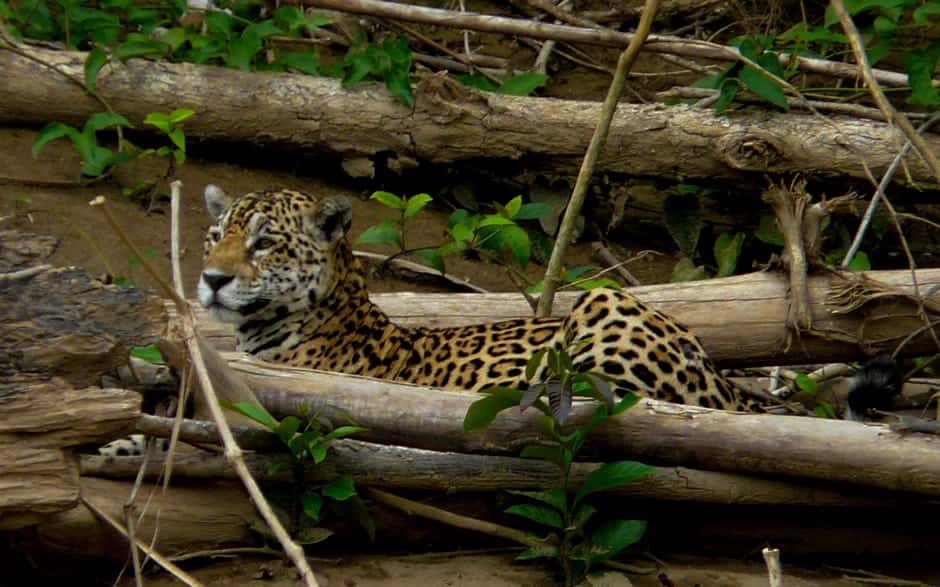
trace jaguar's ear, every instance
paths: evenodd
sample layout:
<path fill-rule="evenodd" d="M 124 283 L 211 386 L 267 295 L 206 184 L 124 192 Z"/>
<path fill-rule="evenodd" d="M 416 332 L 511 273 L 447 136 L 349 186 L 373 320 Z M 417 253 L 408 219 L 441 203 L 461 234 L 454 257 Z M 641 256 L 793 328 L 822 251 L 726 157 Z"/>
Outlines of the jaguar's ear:
<path fill-rule="evenodd" d="M 217 221 L 226 211 L 230 206 L 233 200 L 220 188 L 213 184 L 209 184 L 205 187 L 204 196 L 208 212 Z"/>
<path fill-rule="evenodd" d="M 329 245 L 333 245 L 346 235 L 351 226 L 352 208 L 350 200 L 342 195 L 324 199 L 318 204 L 316 209 L 309 218 L 313 235 L 317 240 L 325 242 Z"/>

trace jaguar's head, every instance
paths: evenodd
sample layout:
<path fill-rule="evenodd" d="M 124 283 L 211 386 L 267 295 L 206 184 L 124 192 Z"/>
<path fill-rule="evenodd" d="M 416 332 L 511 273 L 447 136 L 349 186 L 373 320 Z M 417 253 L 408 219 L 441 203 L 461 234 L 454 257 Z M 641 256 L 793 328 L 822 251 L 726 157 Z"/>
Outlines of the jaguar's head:
<path fill-rule="evenodd" d="M 320 199 L 305 193 L 287 190 L 251 193 L 232 199 L 216 186 L 210 184 L 205 189 L 206 205 L 215 222 L 208 230 L 204 247 L 204 264 L 197 288 L 198 299 L 215 320 L 238 323 L 267 316 L 283 316 L 307 309 L 320 303 L 330 294 L 342 274 L 338 266 L 348 254 L 349 246 L 345 238 L 351 223 L 351 203 L 343 196 Z"/>

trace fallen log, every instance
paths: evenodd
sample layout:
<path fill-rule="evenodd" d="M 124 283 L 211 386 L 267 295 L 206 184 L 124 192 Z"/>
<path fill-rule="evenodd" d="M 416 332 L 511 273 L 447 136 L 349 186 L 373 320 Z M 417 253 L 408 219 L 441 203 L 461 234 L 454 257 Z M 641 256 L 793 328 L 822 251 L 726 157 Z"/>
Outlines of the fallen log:
<path fill-rule="evenodd" d="M 883 426 L 809 417 L 753 415 L 641 400 L 640 404 L 601 426 L 592 436 L 592 444 L 607 460 L 629 458 L 659 465 L 679 465 L 697 469 L 845 483 L 934 496 L 940 495 L 940 438 L 920 434 L 902 435 Z M 245 357 L 230 362 L 269 410 L 277 416 L 298 414 L 303 407 L 340 423 L 352 417 L 358 425 L 366 427 L 362 440 L 443 451 L 513 454 L 538 440 L 536 410 L 503 412 L 487 430 L 464 434 L 461 423 L 469 405 L 481 395 L 449 392 L 379 380 L 264 364 Z M 593 412 L 594 405 L 575 405 L 572 423 L 583 421 Z"/>
<path fill-rule="evenodd" d="M 415 489 L 447 494 L 525 489 L 546 489 L 559 484 L 559 471 L 553 464 L 530 459 L 433 451 L 396 446 L 389 446 L 347 439 L 332 443 L 327 459 L 320 464 L 304 468 L 307 483 L 327 483 L 342 475 L 350 476 L 357 485 L 397 489 Z M 843 488 L 676 467 L 658 467 L 654 472 L 607 493 L 632 498 L 719 504 L 898 509 L 897 494 L 847 487 Z M 184 452 L 173 459 L 173 477 L 178 479 L 236 480 L 235 471 L 222 455 L 200 452 Z M 80 470 L 83 476 L 134 480 L 144 462 L 144 457 L 112 457 L 97 455 L 81 455 Z M 282 454 L 245 453 L 246 464 L 257 479 L 291 481 L 289 458 Z M 596 463 L 574 463 L 569 478 L 574 489 L 580 486 L 586 476 L 600 465 Z M 148 458 L 145 474 L 149 480 L 159 478 L 166 463 L 162 457 Z M 928 501 L 914 496 L 902 505 L 912 509 L 923 507 Z M 269 475 L 273 465 L 279 466 L 277 475 Z"/>
<path fill-rule="evenodd" d="M 629 288 L 630 293 L 673 316 L 689 327 L 698 335 L 711 358 L 722 367 L 733 367 L 854 361 L 881 352 L 893 352 L 898 343 L 924 325 L 914 305 L 904 300 L 885 298 L 865 305 L 860 311 L 837 314 L 827 296 L 839 278 L 827 273 L 810 276 L 808 288 L 813 330 L 787 344 L 789 332 L 786 326 L 788 285 L 783 275 L 773 272 L 762 272 L 705 281 L 651 285 Z M 474 294 L 387 293 L 370 295 L 372 299 L 399 324 L 410 326 L 441 327 L 483 323 L 532 315 L 531 308 L 521 295 L 512 293 Z M 218 349 L 234 349 L 234 339 L 229 325 L 211 321 L 201 309 L 196 311 L 200 329 Z M 910 271 L 871 271 L 866 276 L 894 287 L 910 295 L 913 291 Z M 900 356 L 916 356 L 936 352 L 936 343 L 925 333 L 907 342 Z M 930 291 L 940 283 L 940 269 L 917 270 L 917 280 L 922 292 Z M 562 292 L 556 298 L 553 315 L 564 315 L 580 293 Z"/>
<path fill-rule="evenodd" d="M 77 505 L 79 496 L 78 471 L 77 461 L 73 454 L 56 448 L 35 448 L 28 446 L 0 444 L 0 530 L 8 530 L 36 524 L 48 514 L 69 509 Z"/>
<path fill-rule="evenodd" d="M 482 158 L 524 160 L 525 167 L 550 169 L 555 174 L 575 174 L 598 118 L 599 103 L 481 94 L 461 86 L 442 90 L 431 80 L 417 85 L 414 111 L 396 102 L 375 84 L 343 89 L 338 80 L 300 75 L 244 72 L 216 67 L 132 60 L 112 63 L 98 74 L 97 93 L 137 125 L 148 113 L 186 107 L 198 113 L 186 123 L 187 137 L 287 147 L 293 152 L 328 151 L 348 159 L 390 154 L 402 168 L 425 162 L 443 164 Z M 753 115 L 743 112 L 718 117 L 708 110 L 679 106 L 620 104 L 598 164 L 597 171 L 679 178 L 740 178 L 763 173 L 800 173 L 819 176 L 843 176 L 864 180 L 885 170 L 896 154 L 896 133 L 891 125 L 836 116 L 824 121 L 810 115 L 758 111 Z M 0 52 L 0 66 L 9 78 L 23 83 L 0 85 L 0 123 L 40 124 L 55 120 L 81 126 L 90 114 L 101 110 L 100 104 L 60 71 L 82 80 L 85 54 L 24 46 L 32 60 L 10 51 Z M 931 173 L 917 156 L 906 158 L 909 174 L 898 174 L 894 181 L 920 181 L 920 189 L 932 189 Z M 924 138 L 934 150 L 940 149 L 940 136 L 929 132 Z"/>

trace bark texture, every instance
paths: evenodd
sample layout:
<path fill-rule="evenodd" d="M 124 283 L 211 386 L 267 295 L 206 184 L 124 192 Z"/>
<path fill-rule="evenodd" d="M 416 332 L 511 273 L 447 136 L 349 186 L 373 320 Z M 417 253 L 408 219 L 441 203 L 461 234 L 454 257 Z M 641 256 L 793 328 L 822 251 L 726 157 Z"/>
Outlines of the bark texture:
<path fill-rule="evenodd" d="M 330 151 L 349 159 L 389 153 L 397 166 L 408 167 L 418 162 L 447 163 L 482 158 L 525 160 L 526 165 L 574 175 L 597 122 L 599 103 L 481 94 L 435 76 L 417 83 L 415 110 L 408 110 L 376 85 L 361 85 L 346 91 L 337 80 L 298 75 L 242 72 L 224 68 L 134 60 L 111 63 L 99 73 L 98 92 L 134 123 L 140 123 L 148 113 L 186 107 L 198 113 L 185 124 L 188 137 L 281 146 L 300 151 Z M 739 178 L 755 173 L 797 173 L 863 179 L 886 170 L 899 147 L 897 131 L 883 123 L 839 117 L 827 122 L 809 115 L 777 113 L 765 110 L 716 116 L 709 110 L 677 106 L 621 104 L 596 171 L 681 178 Z M 10 52 L 1 52 L 0 65 L 7 77 L 23 83 L 0 85 L 0 122 L 39 124 L 56 120 L 80 125 L 102 106 L 80 87 L 56 71 Z M 81 80 L 85 54 L 28 48 L 34 56 Z M 912 179 L 928 190 L 935 186 L 924 163 L 913 154 L 906 160 Z M 932 148 L 940 150 L 940 135 L 928 133 L 925 139 Z M 906 174 L 898 174 L 896 181 L 907 181 Z"/>

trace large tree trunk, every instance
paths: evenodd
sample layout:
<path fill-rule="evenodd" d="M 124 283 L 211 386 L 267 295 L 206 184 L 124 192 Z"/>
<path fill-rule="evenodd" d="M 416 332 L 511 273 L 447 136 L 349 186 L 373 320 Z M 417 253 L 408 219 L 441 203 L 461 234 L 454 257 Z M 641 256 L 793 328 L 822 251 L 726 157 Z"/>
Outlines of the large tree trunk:
<path fill-rule="evenodd" d="M 631 294 L 673 316 L 690 328 L 699 336 L 710 357 L 723 367 L 775 365 L 853 361 L 878 352 L 892 352 L 899 342 L 924 325 L 915 308 L 908 300 L 884 298 L 869 303 L 857 312 L 837 312 L 837 305 L 829 299 L 833 284 L 842 283 L 840 278 L 827 273 L 809 277 L 809 297 L 814 331 L 792 338 L 787 328 L 788 286 L 784 276 L 775 272 L 763 272 L 704 281 L 643 286 L 628 289 Z M 522 295 L 510 293 L 486 294 L 445 294 L 390 293 L 371 295 L 372 299 L 398 323 L 410 326 L 441 327 L 474 324 L 530 316 L 532 311 Z M 234 339 L 229 326 L 212 321 L 200 310 L 197 314 L 202 332 L 220 349 L 234 350 Z M 913 294 L 910 271 L 872 271 L 865 276 Z M 936 352 L 936 345 L 930 335 L 924 334 L 907 343 L 900 355 L 913 356 Z M 927 292 L 940 283 L 940 268 L 916 271 L 920 292 Z M 567 313 L 579 293 L 561 293 L 557 296 L 553 314 L 559 316 Z"/>
<path fill-rule="evenodd" d="M 553 173 L 575 174 L 598 118 L 599 103 L 480 94 L 460 86 L 442 88 L 435 78 L 418 84 L 414 111 L 402 106 L 376 85 L 361 85 L 345 91 L 335 79 L 286 74 L 250 73 L 215 67 L 132 60 L 126 63 L 115 62 L 101 70 L 96 91 L 133 122 L 140 123 L 148 113 L 186 107 L 198 113 L 185 123 L 188 137 L 291 147 L 295 151 L 331 151 L 350 159 L 390 152 L 402 167 L 418 162 L 447 163 L 482 158 L 525 159 L 526 166 L 551 169 Z M 748 172 L 835 175 L 864 179 L 884 172 L 896 154 L 896 130 L 879 122 L 836 117 L 825 120 L 809 115 L 762 112 L 716 116 L 709 110 L 677 106 L 620 104 L 596 171 L 684 178 L 744 177 Z M 0 84 L 0 122 L 38 124 L 56 120 L 79 125 L 103 107 L 82 88 L 53 69 L 9 51 L 0 52 L 0 66 L 7 79 L 20 80 L 17 84 Z M 27 47 L 31 55 L 81 80 L 84 54 Z M 937 189 L 927 168 L 917 156 L 906 159 L 911 179 L 921 182 L 920 189 Z M 940 137 L 928 133 L 926 139 L 932 148 L 940 151 Z M 907 175 L 898 173 L 895 181 L 904 181 Z"/>

